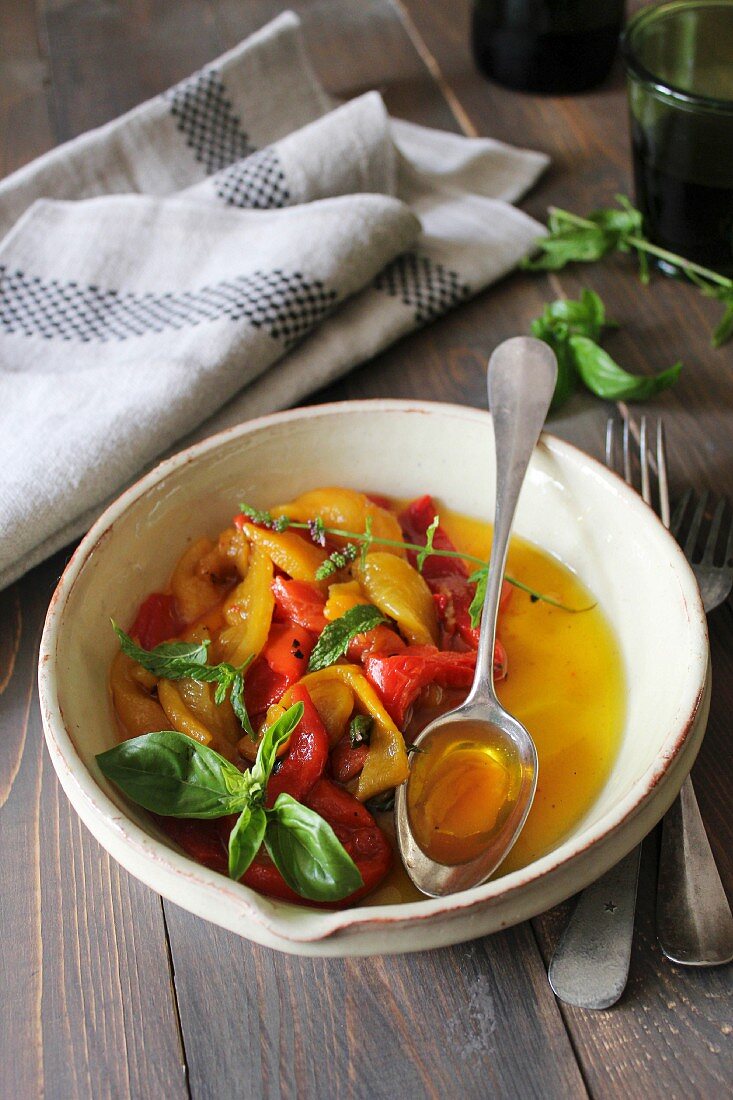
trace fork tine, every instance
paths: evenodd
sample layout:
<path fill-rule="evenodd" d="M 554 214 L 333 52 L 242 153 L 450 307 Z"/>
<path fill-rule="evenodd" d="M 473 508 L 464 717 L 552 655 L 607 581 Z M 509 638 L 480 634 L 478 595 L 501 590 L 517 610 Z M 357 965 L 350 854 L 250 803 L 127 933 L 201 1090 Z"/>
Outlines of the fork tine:
<path fill-rule="evenodd" d="M 681 533 L 682 525 L 685 515 L 692 498 L 692 489 L 687 489 L 677 504 L 671 522 L 670 531 L 678 541 Z"/>
<path fill-rule="evenodd" d="M 695 511 L 684 548 L 684 552 L 688 560 L 692 561 L 696 546 L 697 540 L 707 504 L 708 494 L 706 490 L 701 496 Z"/>
<path fill-rule="evenodd" d="M 628 418 L 623 420 L 623 461 L 624 479 L 628 485 L 632 485 L 630 453 L 630 431 Z"/>
<path fill-rule="evenodd" d="M 712 565 L 714 561 L 722 519 L 725 508 L 725 499 L 720 499 L 716 507 L 713 515 L 709 532 L 704 550 L 702 562 L 707 565 Z"/>
<path fill-rule="evenodd" d="M 612 471 L 615 467 L 615 418 L 608 418 L 606 426 L 605 453 L 605 458 L 606 466 Z"/>
<path fill-rule="evenodd" d="M 642 498 L 647 505 L 652 505 L 651 489 L 649 473 L 649 457 L 647 441 L 647 419 L 645 414 L 641 419 L 640 426 L 639 449 L 639 455 L 641 478 L 641 492 Z"/>
<path fill-rule="evenodd" d="M 732 519 L 729 529 L 728 538 L 726 544 L 724 560 L 722 564 L 727 567 L 733 559 L 733 521 Z"/>
<path fill-rule="evenodd" d="M 666 458 L 665 436 L 663 419 L 658 419 L 657 424 L 657 436 L 656 445 L 658 485 L 661 520 L 666 528 L 670 529 L 670 510 L 669 493 Z"/>

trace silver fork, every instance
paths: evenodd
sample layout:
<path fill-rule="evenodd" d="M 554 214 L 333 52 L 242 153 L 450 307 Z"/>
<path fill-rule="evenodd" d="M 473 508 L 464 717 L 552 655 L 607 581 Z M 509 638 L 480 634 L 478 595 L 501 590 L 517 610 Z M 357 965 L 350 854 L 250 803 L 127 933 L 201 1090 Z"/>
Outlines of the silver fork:
<path fill-rule="evenodd" d="M 616 866 L 584 890 L 552 957 L 548 975 L 552 988 L 560 999 L 583 1008 L 609 1008 L 622 996 L 628 977 L 641 846 L 637 846 Z M 666 930 L 659 940 L 665 953 L 688 954 L 690 963 L 700 960 L 701 950 L 685 951 L 684 944 L 695 943 L 709 958 L 709 964 L 726 961 L 725 952 L 733 953 L 733 926 L 730 913 L 699 814 L 689 777 L 683 786 L 679 802 L 669 812 L 671 824 L 665 846 L 664 877 L 660 871 L 658 911 L 658 927 Z M 665 526 L 670 527 L 669 499 L 663 422 L 658 421 L 656 436 L 656 467 L 660 517 Z M 652 506 L 652 493 L 647 420 L 642 416 L 639 437 L 639 462 L 641 474 L 641 494 L 646 503 Z M 633 485 L 629 424 L 624 418 L 623 435 L 623 474 L 628 484 Z M 615 420 L 608 420 L 606 440 L 606 462 L 610 469 L 615 467 Z M 697 911 L 702 901 L 706 908 L 711 898 L 716 917 L 702 920 Z M 704 503 L 693 519 L 697 524 L 692 550 L 704 515 Z M 714 534 L 716 543 L 724 510 L 718 509 Z M 692 931 L 679 940 L 676 935 L 682 922 Z M 690 497 L 674 516 L 681 523 Z M 703 558 L 706 567 L 713 564 L 706 548 Z M 685 909 L 686 921 L 679 921 L 679 908 Z"/>
<path fill-rule="evenodd" d="M 733 918 L 704 827 L 689 775 L 683 784 L 679 797 L 664 817 L 659 864 L 656 918 L 657 937 L 664 954 L 673 961 L 685 965 L 710 966 L 729 962 L 733 957 Z M 708 510 L 708 493 L 701 496 L 686 527 L 693 496 L 689 489 L 675 510 L 671 530 L 683 549 L 698 582 L 705 611 L 709 613 L 725 601 L 733 587 L 733 523 L 728 519 L 728 532 L 721 537 L 721 529 L 726 510 L 726 500 L 720 499 L 714 509 L 702 552 L 697 552 L 700 532 Z"/>

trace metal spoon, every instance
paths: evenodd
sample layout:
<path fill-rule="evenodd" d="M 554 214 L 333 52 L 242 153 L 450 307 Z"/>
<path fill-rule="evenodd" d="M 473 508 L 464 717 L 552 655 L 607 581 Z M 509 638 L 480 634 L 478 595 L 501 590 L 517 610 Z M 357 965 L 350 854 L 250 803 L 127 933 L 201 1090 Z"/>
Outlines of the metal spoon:
<path fill-rule="evenodd" d="M 496 696 L 493 679 L 493 660 L 497 615 L 511 527 L 525 474 L 551 402 L 557 374 L 556 358 L 547 344 L 530 337 L 516 337 L 503 342 L 493 353 L 488 364 L 488 391 L 495 438 L 497 485 L 494 530 L 474 681 L 465 703 L 429 724 L 414 742 L 418 747 L 448 725 L 466 723 L 467 736 L 474 740 L 477 727 L 521 772 L 511 802 L 497 820 L 496 828 L 488 831 L 485 849 L 469 861 L 452 865 L 435 861 L 424 852 L 413 834 L 408 807 L 409 778 L 397 791 L 395 802 L 396 830 L 401 855 L 410 878 L 421 891 L 430 896 L 443 896 L 481 884 L 498 867 L 514 843 L 526 819 L 534 797 L 537 778 L 537 753 L 531 737 L 523 725 L 503 708 Z"/>

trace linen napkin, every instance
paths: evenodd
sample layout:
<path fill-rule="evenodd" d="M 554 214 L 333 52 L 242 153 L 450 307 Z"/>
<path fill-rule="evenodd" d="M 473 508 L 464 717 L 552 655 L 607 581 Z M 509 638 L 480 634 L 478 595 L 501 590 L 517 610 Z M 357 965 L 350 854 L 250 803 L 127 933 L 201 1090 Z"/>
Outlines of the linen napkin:
<path fill-rule="evenodd" d="M 527 252 L 542 228 L 511 205 L 541 173 L 547 158 L 485 139 L 465 139 L 390 119 L 375 92 L 335 108 L 310 68 L 297 18 L 288 12 L 202 71 L 112 123 L 64 145 L 0 183 L 0 371 L 0 588 L 89 527 L 108 499 L 187 433 L 203 434 L 294 402 L 504 274 Z"/>

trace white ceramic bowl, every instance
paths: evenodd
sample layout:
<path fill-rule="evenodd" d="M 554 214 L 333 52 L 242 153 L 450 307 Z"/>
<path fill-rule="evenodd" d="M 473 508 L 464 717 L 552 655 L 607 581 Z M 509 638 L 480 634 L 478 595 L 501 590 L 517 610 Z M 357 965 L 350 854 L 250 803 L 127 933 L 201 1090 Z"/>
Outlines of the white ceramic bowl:
<path fill-rule="evenodd" d="M 78 548 L 52 599 L 41 644 L 39 680 L 44 726 L 52 761 L 69 799 L 96 838 L 128 871 L 180 906 L 255 941 L 284 951 L 317 955 L 350 955 L 408 951 L 450 944 L 486 934 L 535 915 L 577 891 L 614 864 L 648 832 L 672 802 L 698 751 L 708 715 L 709 681 L 706 622 L 695 580 L 679 548 L 645 504 L 613 474 L 568 444 L 545 435 L 535 452 L 517 513 L 516 531 L 570 565 L 600 601 L 620 641 L 628 684 L 627 719 L 619 756 L 597 802 L 560 847 L 526 868 L 451 898 L 333 912 L 315 911 L 268 900 L 185 857 L 158 831 L 145 812 L 126 802 L 96 767 L 94 755 L 116 742 L 106 677 L 117 644 L 108 621 L 129 622 L 142 598 L 165 582 L 189 538 L 223 529 L 241 500 L 263 507 L 322 484 L 339 484 L 406 498 L 429 491 L 458 511 L 489 518 L 494 503 L 493 430 L 489 414 L 464 407 L 404 401 L 365 401 L 299 409 L 250 422 L 204 442 L 164 462 L 125 493 L 100 518 Z"/>

